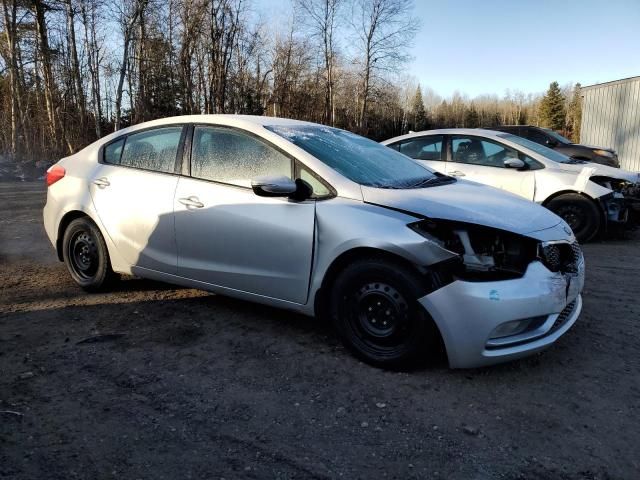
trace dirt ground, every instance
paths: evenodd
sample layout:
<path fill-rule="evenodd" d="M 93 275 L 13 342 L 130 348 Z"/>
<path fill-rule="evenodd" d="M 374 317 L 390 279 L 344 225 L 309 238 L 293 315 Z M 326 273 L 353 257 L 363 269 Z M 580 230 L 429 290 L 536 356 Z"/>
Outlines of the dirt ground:
<path fill-rule="evenodd" d="M 45 193 L 41 184 L 0 183 L 0 478 L 25 479 L 331 478 L 554 479 L 640 479 L 640 236 L 586 245 L 587 279 L 583 313 L 574 327 L 550 349 L 530 359 L 479 370 L 453 371 L 444 363 L 405 374 L 377 370 L 354 359 L 340 346 L 330 328 L 309 318 L 201 292 L 137 279 L 126 280 L 111 294 L 86 294 L 74 285 L 45 237 L 40 218 Z"/>

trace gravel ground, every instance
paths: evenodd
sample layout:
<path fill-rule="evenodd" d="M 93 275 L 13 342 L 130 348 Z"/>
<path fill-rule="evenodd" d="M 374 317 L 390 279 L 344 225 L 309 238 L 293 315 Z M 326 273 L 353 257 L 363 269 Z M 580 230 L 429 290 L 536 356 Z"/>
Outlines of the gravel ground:
<path fill-rule="evenodd" d="M 587 279 L 583 314 L 574 327 L 549 350 L 532 358 L 481 370 L 451 371 L 443 363 L 409 373 L 394 373 L 375 369 L 357 361 L 344 350 L 328 327 L 309 318 L 197 291 L 136 279 L 124 280 L 114 293 L 84 294 L 72 282 L 47 241 L 40 221 L 44 195 L 41 184 L 0 183 L 0 478 L 32 479 L 175 478 L 267 478 L 618 479 L 640 479 L 640 307 L 638 292 L 640 236 L 586 245 Z"/>

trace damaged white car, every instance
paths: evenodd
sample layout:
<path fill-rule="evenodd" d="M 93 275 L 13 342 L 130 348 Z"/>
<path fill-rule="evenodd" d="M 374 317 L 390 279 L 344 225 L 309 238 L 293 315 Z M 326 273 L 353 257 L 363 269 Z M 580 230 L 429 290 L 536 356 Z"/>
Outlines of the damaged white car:
<path fill-rule="evenodd" d="M 580 242 L 586 242 L 612 224 L 628 224 L 630 214 L 637 216 L 640 193 L 640 174 L 598 164 L 573 159 L 537 143 L 509 133 L 480 129 L 443 129 L 412 133 L 387 140 L 382 143 L 447 175 L 467 179 L 506 190 L 543 205 L 563 218 L 570 226 Z"/>
<path fill-rule="evenodd" d="M 160 280 L 331 319 L 347 347 L 364 360 L 383 367 L 399 367 L 420 360 L 443 344 L 451 367 L 475 367 L 525 356 L 551 345 L 573 325 L 581 311 L 585 267 L 581 251 L 569 226 L 549 210 L 500 190 L 433 172 L 411 159 L 377 143 L 345 131 L 314 124 L 274 118 L 225 115 L 180 116 L 146 123 L 113 133 L 51 167 L 47 175 L 48 194 L 43 216 L 46 232 L 74 281 L 90 292 L 108 287 L 122 273 Z"/>

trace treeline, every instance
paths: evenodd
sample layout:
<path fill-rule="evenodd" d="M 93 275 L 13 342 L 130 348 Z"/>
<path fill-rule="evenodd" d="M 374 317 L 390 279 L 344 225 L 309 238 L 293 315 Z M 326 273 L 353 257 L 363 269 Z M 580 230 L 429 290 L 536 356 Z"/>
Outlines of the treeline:
<path fill-rule="evenodd" d="M 378 139 L 424 128 L 456 126 L 488 126 L 507 123 L 546 124 L 548 117 L 541 97 L 519 93 L 470 99 L 457 94 L 445 100 L 429 90 L 423 92 L 414 78 L 399 74 L 409 59 L 408 53 L 420 23 L 413 12 L 413 0 L 293 0 L 288 24 L 275 27 L 258 17 L 250 0 L 2 0 L 0 35 L 0 154 L 20 161 L 51 160 L 74 152 L 103 135 L 132 124 L 172 115 L 208 113 L 233 113 L 280 116 L 307 120 L 341 127 Z M 575 132 L 575 123 L 569 113 L 572 92 L 559 90 L 565 121 L 562 129 Z"/>
<path fill-rule="evenodd" d="M 409 120 L 407 127 L 417 131 L 432 128 L 443 128 L 462 127 L 466 128 L 491 127 L 502 125 L 520 125 L 529 124 L 551 128 L 564 134 L 575 142 L 579 142 L 581 117 L 581 103 L 580 84 L 570 85 L 561 88 L 557 82 L 552 82 L 546 94 L 527 94 L 517 91 L 507 91 L 503 98 L 496 95 L 482 95 L 472 99 L 455 92 L 449 99 L 443 99 L 428 88 L 425 96 L 419 86 L 415 87 L 415 93 L 408 104 Z"/>

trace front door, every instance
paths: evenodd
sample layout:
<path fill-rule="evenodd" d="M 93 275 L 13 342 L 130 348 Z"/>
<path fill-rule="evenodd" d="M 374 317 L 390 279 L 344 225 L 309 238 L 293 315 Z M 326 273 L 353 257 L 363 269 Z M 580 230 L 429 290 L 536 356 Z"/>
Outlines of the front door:
<path fill-rule="evenodd" d="M 315 200 L 308 200 L 299 202 L 285 198 L 266 198 L 255 195 L 250 187 L 252 178 L 269 175 L 285 175 L 291 177 L 293 173 L 293 160 L 275 147 L 243 131 L 226 127 L 196 126 L 193 133 L 191 156 L 191 177 L 180 177 L 175 198 L 175 225 L 178 253 L 178 275 L 218 286 L 298 303 L 306 303 L 313 251 L 315 215 Z"/>

